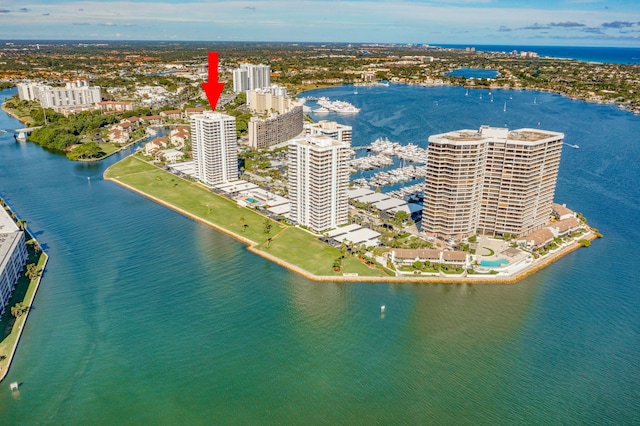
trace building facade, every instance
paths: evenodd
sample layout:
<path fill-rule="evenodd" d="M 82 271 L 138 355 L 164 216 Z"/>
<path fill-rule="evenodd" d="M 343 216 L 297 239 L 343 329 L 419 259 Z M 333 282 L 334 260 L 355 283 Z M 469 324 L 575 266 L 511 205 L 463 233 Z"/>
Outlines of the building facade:
<path fill-rule="evenodd" d="M 317 232 L 337 227 L 348 222 L 348 197 L 347 192 L 349 180 L 349 144 L 337 141 L 327 136 L 306 136 L 302 138 L 293 140 L 289 146 L 288 180 L 289 196 L 291 202 L 290 219 L 298 224 L 306 226 Z"/>
<path fill-rule="evenodd" d="M 19 229 L 6 210 L 3 207 L 0 211 L 0 315 L 3 314 L 10 300 L 12 293 L 26 263 L 28 257 L 25 239 L 25 232 Z"/>
<path fill-rule="evenodd" d="M 263 89 L 255 89 L 247 91 L 247 105 L 253 113 L 259 114 L 270 113 L 283 113 L 290 110 L 293 106 L 298 105 L 287 95 L 285 87 L 273 85 Z"/>
<path fill-rule="evenodd" d="M 482 126 L 479 131 L 463 130 L 436 135 L 429 137 L 427 169 L 422 225 L 424 231 L 448 237 L 463 238 L 478 233 L 490 235 L 522 235 L 543 227 L 548 221 L 551 213 L 564 135 L 560 133 L 537 129 L 522 129 L 511 131 L 507 129 Z"/>
<path fill-rule="evenodd" d="M 249 90 L 260 89 L 269 87 L 271 84 L 270 75 L 271 71 L 269 66 L 263 64 L 255 65 L 246 63 L 242 63 L 239 68 L 233 70 L 232 74 L 233 76 L 233 85 L 235 93 L 240 93 Z"/>
<path fill-rule="evenodd" d="M 212 112 L 206 112 L 191 116 L 191 131 L 193 155 L 198 179 L 207 185 L 213 185 L 230 182 L 238 179 L 237 143 L 235 117 L 220 113 Z"/>
<path fill-rule="evenodd" d="M 339 124 L 336 122 L 326 120 L 322 120 L 315 123 L 304 123 L 305 134 L 313 136 L 324 135 L 332 138 L 341 142 L 345 142 L 351 144 L 352 138 L 352 127 L 350 126 Z"/>
<path fill-rule="evenodd" d="M 248 124 L 248 135 L 249 145 L 255 149 L 263 149 L 292 139 L 301 134 L 303 130 L 303 107 L 298 105 L 286 112 L 281 114 L 273 114 L 268 118 L 262 118 L 253 117 Z"/>
<path fill-rule="evenodd" d="M 75 108 L 86 108 L 95 105 L 102 100 L 100 87 L 96 86 L 90 86 L 87 81 L 79 80 L 65 83 L 65 87 L 52 87 L 42 84 L 29 82 L 17 84 L 19 99 L 31 101 L 35 100 L 39 102 L 43 108 L 51 108 L 57 111 L 62 109 Z"/>

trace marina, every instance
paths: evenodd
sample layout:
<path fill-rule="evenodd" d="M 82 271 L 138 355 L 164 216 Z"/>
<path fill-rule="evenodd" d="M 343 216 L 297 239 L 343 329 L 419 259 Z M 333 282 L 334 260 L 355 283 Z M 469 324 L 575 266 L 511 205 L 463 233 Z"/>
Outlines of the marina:
<path fill-rule="evenodd" d="M 397 142 L 393 142 L 386 138 L 377 139 L 367 147 L 368 150 L 390 156 L 395 156 L 403 160 L 404 160 L 416 163 L 426 163 L 427 159 L 427 149 L 418 147 L 417 145 L 410 143 L 406 145 L 402 145 Z"/>

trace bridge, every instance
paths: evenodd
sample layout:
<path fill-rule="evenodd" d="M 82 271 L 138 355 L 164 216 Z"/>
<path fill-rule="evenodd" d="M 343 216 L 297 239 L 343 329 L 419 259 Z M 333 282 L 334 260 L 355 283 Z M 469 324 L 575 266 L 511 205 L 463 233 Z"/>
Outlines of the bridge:
<path fill-rule="evenodd" d="M 33 132 L 34 130 L 42 128 L 44 126 L 37 126 L 33 127 L 16 129 L 14 131 L 14 137 L 17 139 L 23 140 Z"/>

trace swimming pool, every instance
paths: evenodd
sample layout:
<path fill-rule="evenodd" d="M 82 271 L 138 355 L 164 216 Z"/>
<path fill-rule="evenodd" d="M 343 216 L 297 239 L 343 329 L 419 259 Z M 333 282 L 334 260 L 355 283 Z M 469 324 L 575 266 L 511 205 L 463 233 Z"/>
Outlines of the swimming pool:
<path fill-rule="evenodd" d="M 256 199 L 252 197 L 248 197 L 250 198 L 245 198 L 245 202 L 246 200 L 247 202 L 255 204 L 255 203 L 259 203 L 259 200 Z"/>
<path fill-rule="evenodd" d="M 505 264 L 509 264 L 509 261 L 505 259 L 499 259 L 495 260 L 483 260 L 480 262 L 480 266 L 493 267 L 499 267 Z"/>

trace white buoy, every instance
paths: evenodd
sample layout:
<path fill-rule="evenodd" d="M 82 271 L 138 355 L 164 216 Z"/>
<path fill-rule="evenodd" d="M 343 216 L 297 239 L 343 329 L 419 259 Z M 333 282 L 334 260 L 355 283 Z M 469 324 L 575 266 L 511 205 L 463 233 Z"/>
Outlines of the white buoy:
<path fill-rule="evenodd" d="M 14 382 L 10 384 L 10 390 L 13 391 L 17 391 L 19 387 L 18 383 L 16 382 Z"/>
<path fill-rule="evenodd" d="M 384 313 L 386 308 L 385 304 L 384 306 L 383 304 L 380 309 L 382 314 L 383 313 Z"/>

